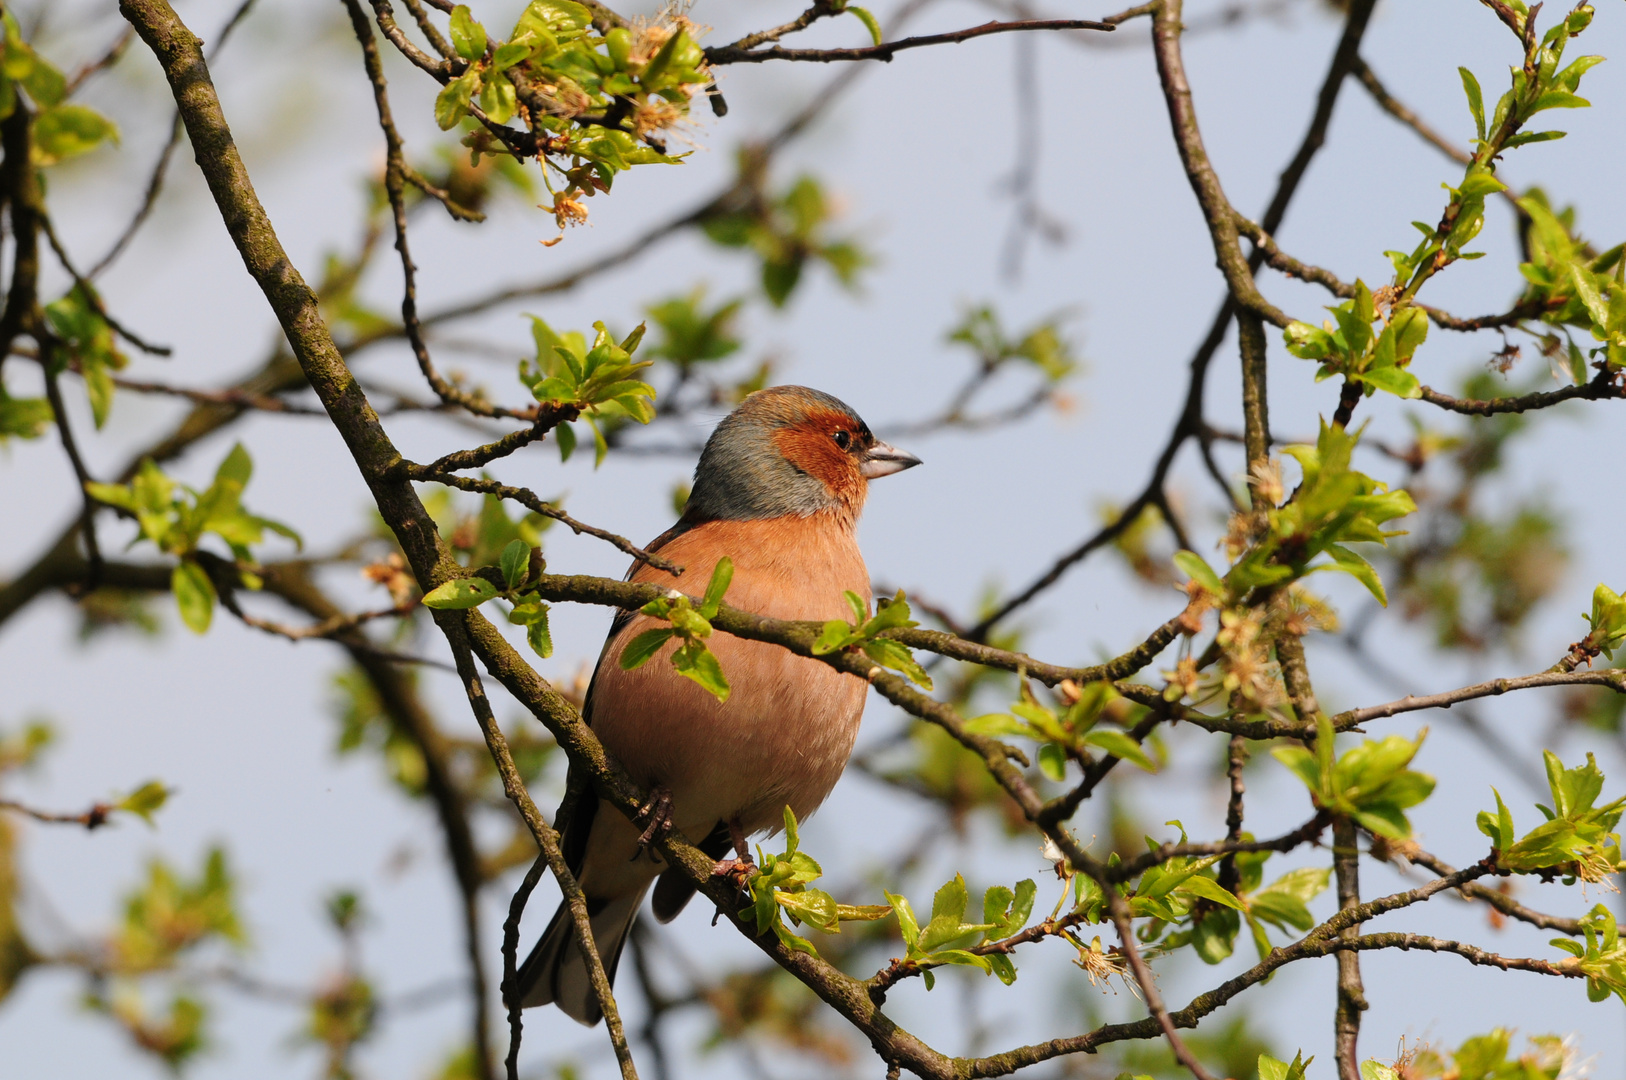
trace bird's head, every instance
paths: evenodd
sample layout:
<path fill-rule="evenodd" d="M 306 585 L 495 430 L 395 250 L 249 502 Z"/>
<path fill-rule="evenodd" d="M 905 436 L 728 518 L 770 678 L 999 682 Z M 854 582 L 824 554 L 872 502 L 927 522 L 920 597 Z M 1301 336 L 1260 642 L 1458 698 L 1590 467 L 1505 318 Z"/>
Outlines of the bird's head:
<path fill-rule="evenodd" d="M 780 386 L 753 392 L 714 430 L 701 454 L 684 518 L 693 523 L 709 520 L 750 520 L 833 511 L 851 524 L 863 507 L 869 480 L 919 465 L 921 459 L 878 441 L 854 410 L 832 396 L 801 386 Z"/>

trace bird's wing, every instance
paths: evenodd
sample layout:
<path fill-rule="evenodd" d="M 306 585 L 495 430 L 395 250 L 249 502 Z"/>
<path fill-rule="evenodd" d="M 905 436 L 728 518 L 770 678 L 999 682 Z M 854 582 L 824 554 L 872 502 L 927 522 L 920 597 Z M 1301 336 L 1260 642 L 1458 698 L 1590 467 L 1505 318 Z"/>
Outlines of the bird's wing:
<path fill-rule="evenodd" d="M 554 820 L 562 835 L 560 848 L 573 875 L 581 872 L 589 837 L 598 807 L 598 799 L 592 796 L 590 779 L 584 770 L 573 762 L 568 768 L 566 790 Z M 637 614 L 636 610 L 619 608 L 611 624 L 583 701 L 582 718 L 590 729 L 592 724 L 595 689 L 611 646 L 625 630 Z M 673 539 L 699 524 L 685 516 L 649 544 L 646 551 L 657 552 Z M 643 563 L 636 560 L 622 577 L 629 581 Z"/>

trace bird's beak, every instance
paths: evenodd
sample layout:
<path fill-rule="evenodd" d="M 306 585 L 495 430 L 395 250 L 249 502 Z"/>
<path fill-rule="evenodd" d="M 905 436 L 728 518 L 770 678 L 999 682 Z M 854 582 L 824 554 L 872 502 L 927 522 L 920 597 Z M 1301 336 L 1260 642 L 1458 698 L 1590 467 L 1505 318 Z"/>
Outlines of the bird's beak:
<path fill-rule="evenodd" d="M 878 441 L 864 454 L 860 464 L 860 472 L 865 478 L 872 479 L 896 473 L 921 464 L 921 459 L 910 453 L 895 448 L 883 442 Z"/>

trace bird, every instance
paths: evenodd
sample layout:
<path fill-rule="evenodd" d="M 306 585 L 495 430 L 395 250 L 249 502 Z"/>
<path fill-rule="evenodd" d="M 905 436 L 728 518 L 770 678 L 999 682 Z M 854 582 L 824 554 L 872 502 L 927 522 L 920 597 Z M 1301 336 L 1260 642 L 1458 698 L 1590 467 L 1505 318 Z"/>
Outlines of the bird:
<path fill-rule="evenodd" d="M 607 751 L 650 796 L 645 830 L 594 796 L 581 769 L 573 768 L 559 816 L 562 852 L 586 899 L 596 949 L 610 980 L 647 891 L 654 887 L 653 914 L 664 923 L 676 917 L 696 890 L 692 882 L 666 866 L 649 841 L 664 827 L 704 840 L 698 846 L 715 860 L 733 849 L 738 859 L 718 862 L 718 873 L 749 874 L 748 835 L 778 831 L 787 805 L 799 821 L 819 807 L 844 771 L 859 727 L 868 688 L 863 679 L 773 645 L 716 632 L 707 640 L 732 688 L 724 702 L 675 670 L 669 659 L 675 640 L 644 665 L 624 671 L 618 660 L 629 641 L 664 622 L 635 612 L 621 612 L 613 623 L 584 700 L 583 717 Z M 722 557 L 735 564 L 725 601 L 733 607 L 780 619 L 825 621 L 850 617 L 847 590 L 868 602 L 871 582 L 855 536 L 870 481 L 920 465 L 920 458 L 878 440 L 855 411 L 833 396 L 806 387 L 780 386 L 754 391 L 717 425 L 703 447 L 683 514 L 647 548 L 683 568 L 679 578 L 635 560 L 628 580 L 655 583 L 699 598 Z M 568 907 L 563 901 L 518 972 L 508 998 L 526 1008 L 552 1003 L 585 1025 L 603 1018 Z"/>

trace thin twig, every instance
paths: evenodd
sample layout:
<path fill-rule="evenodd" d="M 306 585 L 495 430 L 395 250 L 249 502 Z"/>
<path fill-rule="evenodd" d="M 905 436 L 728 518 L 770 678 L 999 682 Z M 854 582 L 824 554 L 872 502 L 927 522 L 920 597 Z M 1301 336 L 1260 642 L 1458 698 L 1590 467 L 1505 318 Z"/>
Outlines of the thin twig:
<path fill-rule="evenodd" d="M 355 36 L 362 51 L 365 69 L 372 88 L 380 128 L 384 136 L 386 152 L 385 189 L 390 206 L 403 280 L 401 306 L 402 328 L 423 376 L 438 398 L 480 416 L 524 418 L 523 413 L 497 406 L 452 384 L 440 375 L 430 355 L 419 321 L 417 306 L 416 267 L 410 251 L 404 191 L 407 171 L 403 141 L 394 124 L 381 60 L 371 26 L 358 0 L 344 0 Z M 378 0 L 374 6 L 376 15 L 388 6 L 387 0 Z"/>
<path fill-rule="evenodd" d="M 1502 914 L 1545 930 L 1555 930 L 1571 936 L 1580 936 L 1584 933 L 1582 920 L 1550 915 L 1536 911 L 1517 902 L 1509 895 L 1476 882 L 1466 882 L 1457 890 L 1465 897 L 1483 901 Z M 1439 876 L 1448 876 L 1458 872 L 1438 857 L 1420 849 L 1410 849 L 1402 853 L 1407 861 L 1425 867 Z"/>
<path fill-rule="evenodd" d="M 1203 402 L 1208 366 L 1223 340 L 1237 309 L 1231 294 L 1227 294 L 1214 318 L 1205 337 L 1190 360 L 1187 391 L 1183 408 L 1142 492 L 1128 506 L 1117 523 L 1100 530 L 1063 555 L 1029 585 L 1006 600 L 965 635 L 980 641 L 996 624 L 1043 593 L 1063 577 L 1070 568 L 1115 539 L 1153 499 L 1154 494 L 1161 491 L 1172 463 L 1187 438 L 1198 437 L 1204 429 Z M 1278 230 L 1314 154 L 1323 146 L 1340 87 L 1358 53 L 1367 17 L 1355 18 L 1363 10 L 1369 15 L 1371 4 L 1365 0 L 1358 0 L 1325 77 L 1311 121 L 1289 166 L 1280 174 L 1277 187 L 1260 222 L 1266 233 Z M 1250 275 L 1263 265 L 1264 253 L 1255 249 L 1247 258 Z M 1122 14 L 1125 18 L 1148 14 L 1156 3 L 1138 6 Z"/>
<path fill-rule="evenodd" d="M 624 537 L 579 521 L 564 511 L 544 501 L 529 489 L 515 487 L 484 478 L 471 478 L 448 473 L 431 472 L 428 467 L 407 463 L 407 474 L 414 480 L 437 483 L 467 491 L 493 495 L 516 502 L 536 513 L 560 522 L 579 534 L 590 535 L 606 541 L 637 560 L 676 575 L 682 573 L 682 568 L 666 559 L 633 544 Z"/>
<path fill-rule="evenodd" d="M 1190 1049 L 1180 1037 L 1158 990 L 1152 973 L 1139 952 L 1132 926 L 1132 917 L 1127 902 L 1115 887 L 1103 884 L 1109 915 L 1119 937 L 1121 950 L 1149 1011 L 1161 1029 L 1176 1060 L 1198 1080 L 1214 1080 L 1213 1076 L 1198 1062 Z"/>
<path fill-rule="evenodd" d="M 1469 415 L 1484 416 L 1523 412 L 1545 408 L 1572 400 L 1614 400 L 1626 398 L 1626 391 L 1618 381 L 1615 372 L 1604 370 L 1586 384 L 1568 386 L 1557 390 L 1536 392 L 1513 397 L 1486 399 L 1463 399 L 1444 394 L 1426 386 L 1421 388 L 1420 399 L 1446 410 Z"/>
<path fill-rule="evenodd" d="M 178 109 L 172 120 L 170 134 L 149 177 L 142 201 L 135 214 L 105 255 L 86 272 L 86 277 L 93 280 L 101 275 L 123 252 L 150 215 L 163 187 L 169 164 L 183 132 L 182 120 Z M 216 58 L 233 32 L 249 13 L 257 0 L 243 0 L 214 38 L 206 54 L 209 60 Z"/>
<path fill-rule="evenodd" d="M 518 1057 L 522 1040 L 523 1020 L 523 1007 L 515 992 L 514 980 L 517 972 L 517 954 L 521 918 L 530 896 L 547 866 L 546 857 L 539 854 L 511 898 L 508 915 L 503 928 L 503 980 L 501 986 L 501 996 L 507 1008 L 510 1037 L 509 1049 L 505 1059 L 506 1080 L 519 1080 Z"/>
<path fill-rule="evenodd" d="M 10 799 L 0 798 L 0 808 L 21 814 L 39 822 L 54 824 L 70 824 L 83 827 L 88 830 L 93 830 L 106 824 L 114 808 L 111 804 L 96 802 L 88 810 L 78 813 L 57 813 L 41 811 Z"/>
<path fill-rule="evenodd" d="M 586 962 L 589 975 L 624 1080 L 637 1080 L 637 1072 L 627 1045 L 624 1028 L 611 986 L 593 937 L 586 899 L 561 850 L 559 834 L 547 824 L 532 800 L 514 762 L 505 737 L 497 723 L 474 663 L 462 612 L 438 611 L 434 616 L 450 643 L 465 692 L 501 777 L 505 793 L 520 812 L 559 883 L 575 925 L 577 945 Z"/>
<path fill-rule="evenodd" d="M 77 481 L 81 506 L 78 529 L 86 550 L 86 575 L 82 586 L 85 593 L 93 592 L 100 584 L 104 563 L 97 536 L 95 518 L 102 505 L 90 495 L 88 485 L 94 482 L 78 450 L 60 388 L 59 377 L 49 354 L 57 345 L 46 345 L 42 364 L 47 395 L 64 451 L 69 460 Z M 50 340 L 42 335 L 42 344 Z"/>
<path fill-rule="evenodd" d="M 141 351 L 153 355 L 168 357 L 173 353 L 169 346 L 151 344 L 134 333 L 112 316 L 86 276 L 80 274 L 55 232 L 54 225 L 41 204 L 35 208 L 39 224 L 60 264 L 74 281 L 83 299 L 93 307 L 104 322 L 117 334 Z"/>
<path fill-rule="evenodd" d="M 327 416 L 321 408 L 292 403 L 280 398 L 233 388 L 218 390 L 203 390 L 114 376 L 112 380 L 115 386 L 136 392 L 180 397 L 198 404 L 229 405 L 246 409 L 306 416 Z"/>
<path fill-rule="evenodd" d="M 1411 695 L 1383 704 L 1348 710 L 1332 717 L 1333 724 L 1340 730 L 1372 720 L 1432 708 L 1449 708 L 1454 704 L 1519 690 L 1552 686 L 1581 685 L 1607 686 L 1619 693 L 1626 693 L 1626 669 L 1602 669 L 1567 672 L 1546 671 L 1518 677 L 1497 679 L 1431 695 Z"/>
<path fill-rule="evenodd" d="M 135 38 L 133 30 L 126 26 L 106 51 L 99 57 L 87 62 L 67 81 L 64 93 L 64 98 L 71 98 L 88 79 L 116 65 Z"/>
<path fill-rule="evenodd" d="M 765 49 L 747 50 L 730 45 L 705 49 L 707 62 L 716 67 L 738 63 L 758 63 L 773 60 L 820 62 L 878 60 L 888 63 L 897 52 L 915 48 L 947 44 L 956 44 L 976 38 L 1008 32 L 1089 30 L 1110 32 L 1116 29 L 1115 24 L 1089 20 L 1052 19 L 1048 20 L 992 21 L 962 30 L 939 34 L 917 36 L 866 47 L 826 49 L 793 49 L 775 45 Z"/>

